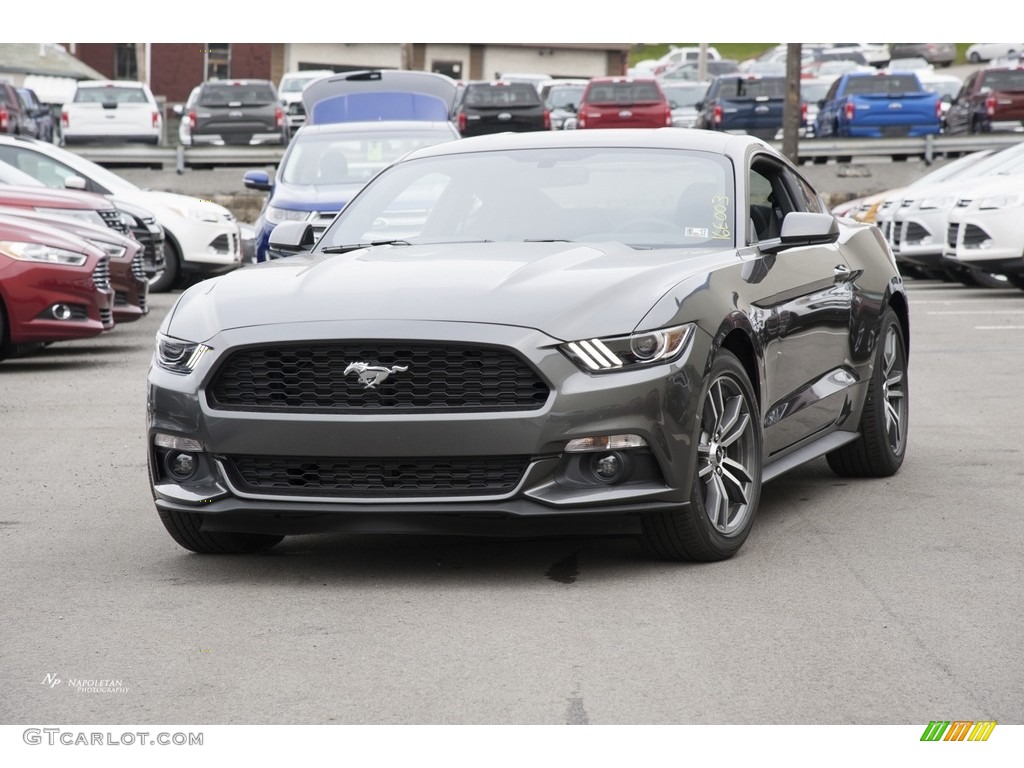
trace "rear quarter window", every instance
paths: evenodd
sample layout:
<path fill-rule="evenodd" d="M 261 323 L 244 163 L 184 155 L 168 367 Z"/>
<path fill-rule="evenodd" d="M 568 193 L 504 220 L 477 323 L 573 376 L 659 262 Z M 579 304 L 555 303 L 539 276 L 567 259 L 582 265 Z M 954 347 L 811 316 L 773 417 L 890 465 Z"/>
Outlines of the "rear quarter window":
<path fill-rule="evenodd" d="M 532 106 L 540 106 L 540 97 L 535 87 L 529 84 L 512 84 L 506 85 L 467 86 L 464 98 L 464 105 L 472 107 Z"/>
<path fill-rule="evenodd" d="M 664 102 L 664 97 L 657 85 L 652 82 L 608 83 L 595 84 L 589 87 L 585 99 L 586 103 L 597 104 L 622 104 L 655 103 Z"/>

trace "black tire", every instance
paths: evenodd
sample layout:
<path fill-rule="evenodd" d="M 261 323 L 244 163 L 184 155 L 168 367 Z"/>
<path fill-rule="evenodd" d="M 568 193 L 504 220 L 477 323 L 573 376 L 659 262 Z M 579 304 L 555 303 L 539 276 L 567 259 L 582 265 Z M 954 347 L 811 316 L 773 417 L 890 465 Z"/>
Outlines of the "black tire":
<path fill-rule="evenodd" d="M 869 383 L 859 429 L 861 437 L 826 455 L 833 472 L 843 477 L 887 477 L 896 473 L 902 465 L 906 452 L 909 409 L 907 363 L 907 349 L 902 328 L 894 310 L 886 308 L 882 321 L 876 352 L 876 359 Z"/>
<path fill-rule="evenodd" d="M 986 272 L 973 270 L 968 268 L 950 269 L 959 282 L 968 287 L 1001 288 L 1007 288 L 1008 286 L 1006 279 L 994 274 Z"/>
<path fill-rule="evenodd" d="M 977 52 L 972 52 L 969 57 L 970 63 L 975 64 L 981 63 L 982 60 L 980 56 Z"/>
<path fill-rule="evenodd" d="M 158 270 L 149 280 L 149 291 L 153 293 L 167 292 L 173 288 L 177 282 L 180 269 L 180 263 L 177 249 L 167 236 L 163 245 L 164 262 L 162 271 Z"/>
<path fill-rule="evenodd" d="M 699 404 L 700 423 L 690 504 L 674 511 L 646 514 L 642 521 L 642 544 L 652 555 L 665 560 L 710 562 L 728 559 L 739 550 L 751 530 L 759 502 L 762 470 L 762 433 L 756 398 L 748 376 L 737 358 L 723 349 L 718 355 L 708 375 Z"/>
<path fill-rule="evenodd" d="M 1024 291 L 1024 274 L 1007 274 L 1006 278 L 1010 286 L 1015 287 Z"/>
<path fill-rule="evenodd" d="M 269 549 L 281 541 L 285 537 L 277 535 L 223 532 L 209 532 L 201 530 L 202 516 L 198 514 L 160 511 L 159 515 L 162 523 L 175 542 L 187 550 L 201 554 L 251 554 Z"/>

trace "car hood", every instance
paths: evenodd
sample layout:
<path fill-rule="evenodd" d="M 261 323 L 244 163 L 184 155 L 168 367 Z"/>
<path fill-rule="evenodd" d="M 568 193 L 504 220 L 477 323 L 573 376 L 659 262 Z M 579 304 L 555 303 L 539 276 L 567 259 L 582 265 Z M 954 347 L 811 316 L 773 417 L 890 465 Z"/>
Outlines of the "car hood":
<path fill-rule="evenodd" d="M 705 279 L 708 271 L 737 259 L 733 250 L 698 251 L 679 249 L 635 250 L 619 243 L 462 243 L 452 244 L 377 247 L 336 255 L 301 255 L 255 265 L 202 283 L 183 294 L 164 328 L 171 336 L 203 342 L 225 329 L 273 324 L 343 320 L 449 321 L 509 325 L 536 329 L 562 340 L 630 333 L 661 297 L 687 278 Z"/>
<path fill-rule="evenodd" d="M 234 221 L 234 218 L 226 208 L 212 201 L 181 194 L 142 189 L 118 192 L 117 198 L 151 211 L 159 223 L 167 228 L 172 229 L 179 225 L 181 217 L 187 220 L 190 210 L 209 214 L 218 220 Z M 168 215 L 172 211 L 177 220 Z"/>
<path fill-rule="evenodd" d="M 314 211 L 338 211 L 365 185 L 361 182 L 347 184 L 319 185 L 293 185 L 280 183 L 275 186 L 269 204 L 275 207 L 295 210 Z"/>

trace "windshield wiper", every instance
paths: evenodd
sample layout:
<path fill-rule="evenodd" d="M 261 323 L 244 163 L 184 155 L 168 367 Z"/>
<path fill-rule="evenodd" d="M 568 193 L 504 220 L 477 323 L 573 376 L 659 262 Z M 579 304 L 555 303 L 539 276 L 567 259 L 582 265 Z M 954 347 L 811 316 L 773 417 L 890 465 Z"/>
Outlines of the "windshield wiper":
<path fill-rule="evenodd" d="M 524 238 L 522 242 L 538 243 L 573 242 L 573 240 L 564 238 L 556 238 L 544 239 Z"/>
<path fill-rule="evenodd" d="M 326 254 L 339 254 L 365 248 L 388 245 L 413 245 L 409 242 L 402 239 L 393 239 L 391 240 L 381 240 L 362 243 L 349 244 L 324 248 L 320 252 Z"/>

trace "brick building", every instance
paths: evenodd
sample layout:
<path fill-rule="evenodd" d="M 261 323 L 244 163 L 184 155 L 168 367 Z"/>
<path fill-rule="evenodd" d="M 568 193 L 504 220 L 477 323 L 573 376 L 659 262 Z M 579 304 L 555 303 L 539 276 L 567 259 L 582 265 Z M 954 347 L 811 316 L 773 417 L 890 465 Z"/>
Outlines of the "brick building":
<path fill-rule="evenodd" d="M 440 72 L 459 80 L 491 79 L 502 73 L 534 73 L 560 77 L 585 77 L 626 74 L 630 44 L 568 44 L 365 43 L 77 43 L 65 45 L 82 61 L 110 78 L 148 81 L 154 94 L 170 103 L 185 101 L 193 87 L 209 77 L 269 79 L 276 83 L 285 72 L 304 69 L 332 69 L 339 71 L 367 68 L 401 68 Z"/>

